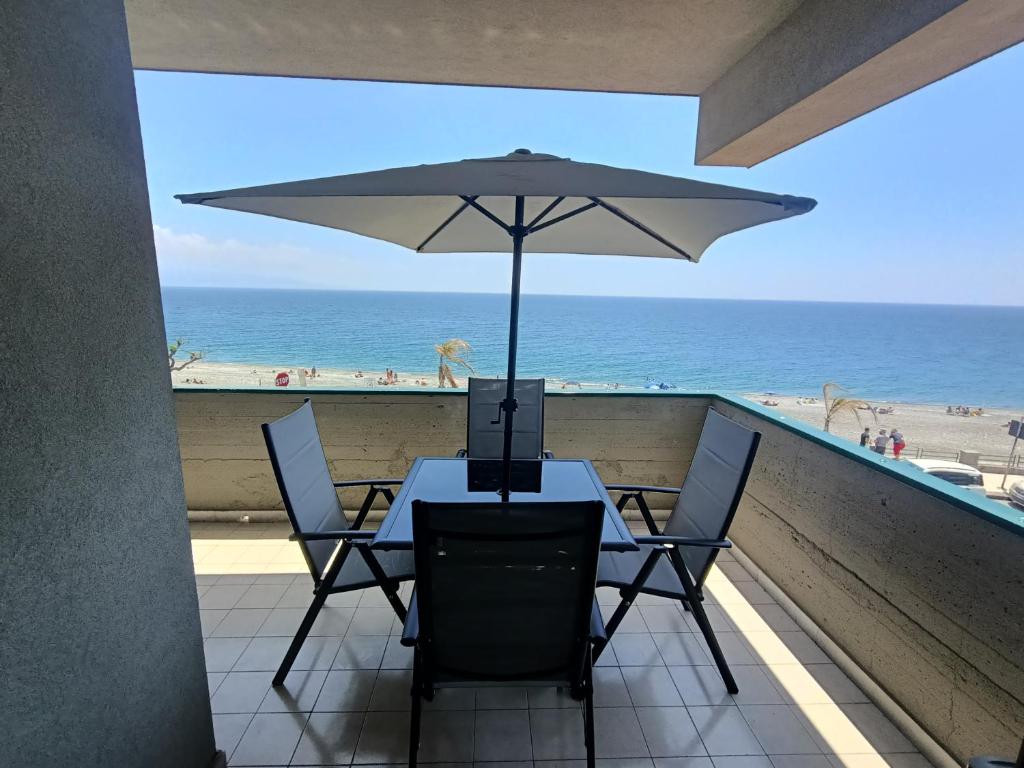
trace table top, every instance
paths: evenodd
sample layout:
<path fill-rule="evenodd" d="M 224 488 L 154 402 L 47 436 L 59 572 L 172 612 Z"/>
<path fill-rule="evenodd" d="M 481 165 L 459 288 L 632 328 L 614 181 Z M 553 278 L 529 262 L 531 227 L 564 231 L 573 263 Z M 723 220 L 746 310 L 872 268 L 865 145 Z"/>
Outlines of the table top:
<path fill-rule="evenodd" d="M 419 500 L 438 502 L 498 502 L 501 474 L 501 461 L 460 458 L 421 458 L 416 459 L 371 545 L 374 550 L 413 549 L 412 516 L 412 501 Z M 602 534 L 601 549 L 609 551 L 636 551 L 638 546 L 591 463 L 583 459 L 546 459 L 529 461 L 513 461 L 511 502 L 541 501 L 545 502 L 599 500 L 604 502 L 606 511 Z"/>

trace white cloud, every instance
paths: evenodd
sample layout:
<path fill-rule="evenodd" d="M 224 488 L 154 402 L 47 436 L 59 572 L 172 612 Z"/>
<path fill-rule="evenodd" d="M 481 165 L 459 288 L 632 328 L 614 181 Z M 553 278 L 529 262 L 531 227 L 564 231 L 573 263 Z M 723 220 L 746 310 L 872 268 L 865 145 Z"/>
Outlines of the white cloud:
<path fill-rule="evenodd" d="M 166 285 L 201 285 L 227 287 L 324 287 L 325 281 L 335 286 L 343 286 L 351 281 L 346 279 L 354 265 L 351 260 L 340 254 L 326 253 L 288 243 L 257 244 L 232 238 L 216 240 L 199 233 L 181 233 L 157 224 L 153 228 L 161 282 Z"/>

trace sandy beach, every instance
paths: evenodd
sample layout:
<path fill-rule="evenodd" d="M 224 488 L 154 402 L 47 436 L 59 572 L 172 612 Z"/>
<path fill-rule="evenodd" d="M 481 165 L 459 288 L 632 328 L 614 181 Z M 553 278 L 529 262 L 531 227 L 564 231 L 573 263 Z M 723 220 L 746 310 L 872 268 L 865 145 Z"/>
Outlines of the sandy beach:
<path fill-rule="evenodd" d="M 1008 434 L 1006 425 L 1010 419 L 1020 418 L 1020 413 L 1002 409 L 985 409 L 982 415 L 967 417 L 946 414 L 946 406 L 870 401 L 873 406 L 893 409 L 893 413 L 874 416 L 868 411 L 860 411 L 860 424 L 852 414 L 844 413 L 834 420 L 830 430 L 834 435 L 858 442 L 863 427 L 869 427 L 874 435 L 881 429 L 891 430 L 898 427 L 908 441 L 904 456 L 913 457 L 918 447 L 927 452 L 950 452 L 960 450 L 972 450 L 1006 457 L 1010 452 L 1013 440 Z M 788 417 L 822 429 L 824 418 L 824 408 L 820 394 L 814 398 L 748 393 L 743 396 L 759 404 L 765 400 L 779 404 L 768 409 Z"/>
<path fill-rule="evenodd" d="M 985 454 L 1008 456 L 1013 442 L 1005 426 L 1011 418 L 1020 418 L 1020 413 L 1003 409 L 986 409 L 981 416 L 964 417 L 947 414 L 945 406 L 871 401 L 874 406 L 892 407 L 893 413 L 873 415 L 865 410 L 860 412 L 860 424 L 852 414 L 842 414 L 833 423 L 831 433 L 856 443 L 865 425 L 873 430 L 900 428 L 908 442 L 905 456 L 913 457 L 918 448 L 929 453 L 950 453 L 959 450 L 974 450 Z M 171 374 L 173 386 L 183 388 L 223 388 L 227 389 L 274 388 L 275 375 L 288 372 L 290 388 L 301 387 L 300 369 L 247 364 L 224 363 L 201 360 Z M 429 391 L 437 386 L 437 371 L 397 371 L 398 385 L 383 385 L 383 371 L 331 369 L 317 369 L 317 377 L 305 376 L 305 386 L 310 389 L 367 388 Z M 820 428 L 825 417 L 820 395 L 812 403 L 810 398 L 759 393 L 745 393 L 744 397 L 759 403 L 766 400 L 779 404 L 768 408 L 784 416 Z M 547 391 L 631 391 L 608 383 L 567 381 L 548 377 Z M 456 380 L 464 387 L 466 377 L 456 372 Z M 966 400 L 963 405 L 974 405 Z"/>

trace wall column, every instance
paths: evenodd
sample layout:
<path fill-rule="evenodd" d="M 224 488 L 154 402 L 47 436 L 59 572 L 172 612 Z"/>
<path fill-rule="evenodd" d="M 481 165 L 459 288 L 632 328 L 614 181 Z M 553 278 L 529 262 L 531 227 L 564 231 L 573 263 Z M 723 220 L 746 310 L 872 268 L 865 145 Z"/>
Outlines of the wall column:
<path fill-rule="evenodd" d="M 214 745 L 169 376 L 144 164 L 123 3 L 118 0 L 66 3 L 49 0 L 6 0 L 0 4 L 0 544 L 0 766 L 129 766 L 206 767 L 214 759 Z"/>

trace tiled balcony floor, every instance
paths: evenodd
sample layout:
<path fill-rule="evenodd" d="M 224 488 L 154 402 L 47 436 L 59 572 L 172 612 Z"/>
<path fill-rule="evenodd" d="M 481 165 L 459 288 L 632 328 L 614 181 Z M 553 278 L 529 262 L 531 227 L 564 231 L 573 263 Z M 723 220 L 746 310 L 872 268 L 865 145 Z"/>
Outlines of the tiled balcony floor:
<path fill-rule="evenodd" d="M 741 690 L 737 696 L 728 696 L 691 617 L 669 600 L 641 597 L 594 671 L 598 763 L 607 768 L 928 768 L 929 763 L 726 551 L 706 583 L 707 609 Z M 379 589 L 330 597 L 283 688 L 273 691 L 270 680 L 311 598 L 311 581 L 297 547 L 287 541 L 288 527 L 278 524 L 197 523 L 191 527 L 216 740 L 236 766 L 405 764 L 407 757 L 411 654 L 397 642 L 401 628 Z M 435 702 L 425 706 L 420 757 L 422 763 L 490 764 L 491 768 L 563 768 L 585 764 L 580 705 L 553 689 L 486 688 L 439 691 Z M 602 589 L 598 597 L 609 616 L 618 594 Z"/>

